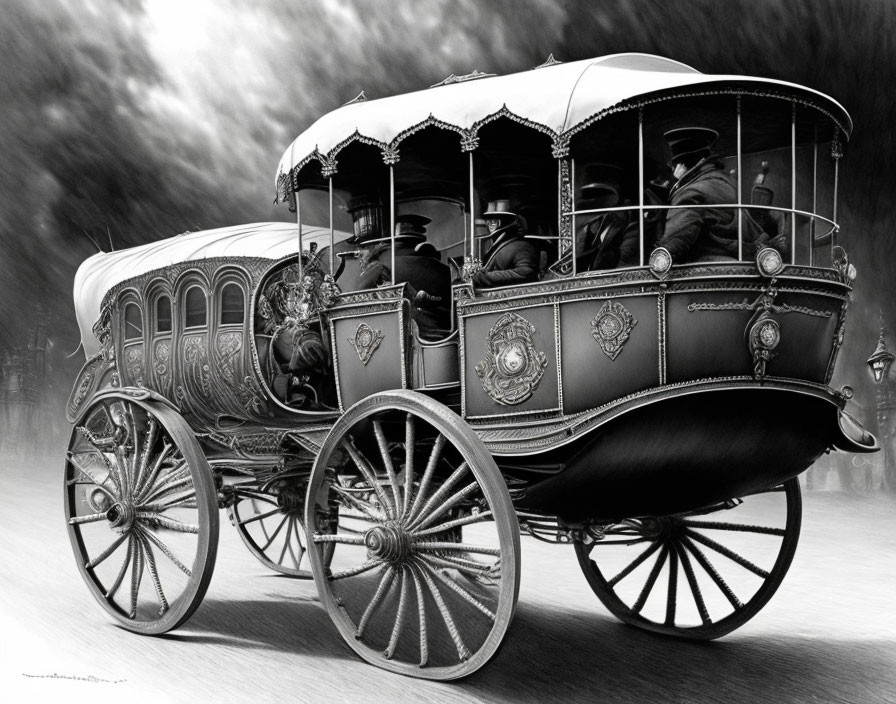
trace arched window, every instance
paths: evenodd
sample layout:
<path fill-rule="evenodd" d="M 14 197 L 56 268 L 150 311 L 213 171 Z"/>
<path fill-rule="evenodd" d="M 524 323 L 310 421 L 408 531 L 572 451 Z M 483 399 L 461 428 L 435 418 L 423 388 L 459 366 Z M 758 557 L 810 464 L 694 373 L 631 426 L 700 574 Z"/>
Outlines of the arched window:
<path fill-rule="evenodd" d="M 241 324 L 244 320 L 244 296 L 240 287 L 234 283 L 228 283 L 221 289 L 220 310 L 220 324 L 224 325 L 233 324 Z"/>
<path fill-rule="evenodd" d="M 170 332 L 172 329 L 172 321 L 171 302 L 169 296 L 163 295 L 158 298 L 156 304 L 156 332 L 160 333 L 165 332 Z"/>
<path fill-rule="evenodd" d="M 204 291 L 198 286 L 193 286 L 187 290 L 185 301 L 185 328 L 198 327 L 202 327 L 206 325 L 206 299 Z"/>
<path fill-rule="evenodd" d="M 124 315 L 125 332 L 124 339 L 126 340 L 141 339 L 143 333 L 141 312 L 137 304 L 133 303 L 129 303 L 125 306 Z"/>

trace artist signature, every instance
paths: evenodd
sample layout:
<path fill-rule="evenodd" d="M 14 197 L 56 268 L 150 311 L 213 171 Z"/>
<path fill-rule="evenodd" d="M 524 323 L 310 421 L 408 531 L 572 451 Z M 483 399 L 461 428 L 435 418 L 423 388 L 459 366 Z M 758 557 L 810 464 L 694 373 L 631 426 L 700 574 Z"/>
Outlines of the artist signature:
<path fill-rule="evenodd" d="M 111 680 L 99 678 L 91 675 L 87 676 L 64 675 L 56 673 L 39 675 L 33 674 L 23 673 L 24 677 L 39 679 L 57 679 L 83 681 L 97 683 L 122 683 L 127 681 L 125 680 Z"/>

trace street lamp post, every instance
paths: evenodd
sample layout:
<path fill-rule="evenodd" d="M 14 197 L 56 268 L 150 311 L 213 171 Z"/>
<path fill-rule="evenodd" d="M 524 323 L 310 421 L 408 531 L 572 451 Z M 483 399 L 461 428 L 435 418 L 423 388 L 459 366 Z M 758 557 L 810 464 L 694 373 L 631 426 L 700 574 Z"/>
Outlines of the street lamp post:
<path fill-rule="evenodd" d="M 890 426 L 889 419 L 889 413 L 893 408 L 891 401 L 889 373 L 896 355 L 889 351 L 885 343 L 884 334 L 883 318 L 881 313 L 880 331 L 877 345 L 867 362 L 877 389 L 877 416 L 878 426 L 881 437 L 884 487 L 889 490 L 896 490 L 896 479 L 890 476 L 891 470 L 889 459 Z"/>

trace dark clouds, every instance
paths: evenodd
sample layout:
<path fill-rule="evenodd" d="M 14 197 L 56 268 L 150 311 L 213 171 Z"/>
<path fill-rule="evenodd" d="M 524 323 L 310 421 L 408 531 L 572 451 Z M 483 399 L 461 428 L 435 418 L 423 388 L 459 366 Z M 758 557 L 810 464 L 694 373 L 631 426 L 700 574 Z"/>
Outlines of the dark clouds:
<path fill-rule="evenodd" d="M 94 249 L 89 237 L 107 249 L 110 235 L 117 248 L 193 229 L 261 220 L 292 218 L 285 208 L 272 206 L 274 169 L 284 148 L 313 120 L 365 90 L 370 98 L 423 88 L 452 73 L 520 71 L 542 62 L 550 52 L 567 61 L 622 51 L 644 51 L 668 56 L 707 72 L 761 75 L 802 83 L 831 94 L 850 110 L 857 127 L 845 159 L 842 222 L 861 273 L 846 355 L 858 363 L 872 349 L 878 304 L 895 317 L 890 270 L 880 264 L 894 256 L 892 196 L 896 180 L 885 158 L 896 146 L 891 90 L 896 81 L 893 45 L 894 9 L 888 0 L 692 1 L 676 3 L 636 0 L 607 3 L 513 0 L 275 1 L 197 0 L 118 1 L 0 0 L 0 72 L 3 98 L 0 104 L 0 266 L 4 305 L 0 314 L 4 342 L 16 335 L 36 298 L 53 302 L 64 345 L 76 345 L 69 293 L 74 269 Z"/>

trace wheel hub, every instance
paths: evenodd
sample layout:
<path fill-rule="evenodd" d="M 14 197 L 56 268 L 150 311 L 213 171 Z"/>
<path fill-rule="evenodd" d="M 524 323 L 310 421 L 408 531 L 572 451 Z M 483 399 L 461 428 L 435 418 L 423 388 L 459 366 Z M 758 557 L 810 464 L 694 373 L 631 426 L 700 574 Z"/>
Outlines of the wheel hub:
<path fill-rule="evenodd" d="M 403 562 L 407 557 L 410 551 L 410 545 L 406 533 L 394 524 L 386 524 L 372 527 L 365 533 L 364 542 L 371 557 L 378 558 L 393 563 Z"/>
<path fill-rule="evenodd" d="M 117 502 L 110 507 L 106 513 L 106 518 L 110 523 L 112 528 L 123 533 L 129 531 L 136 518 L 136 510 L 133 504 L 129 502 Z"/>

